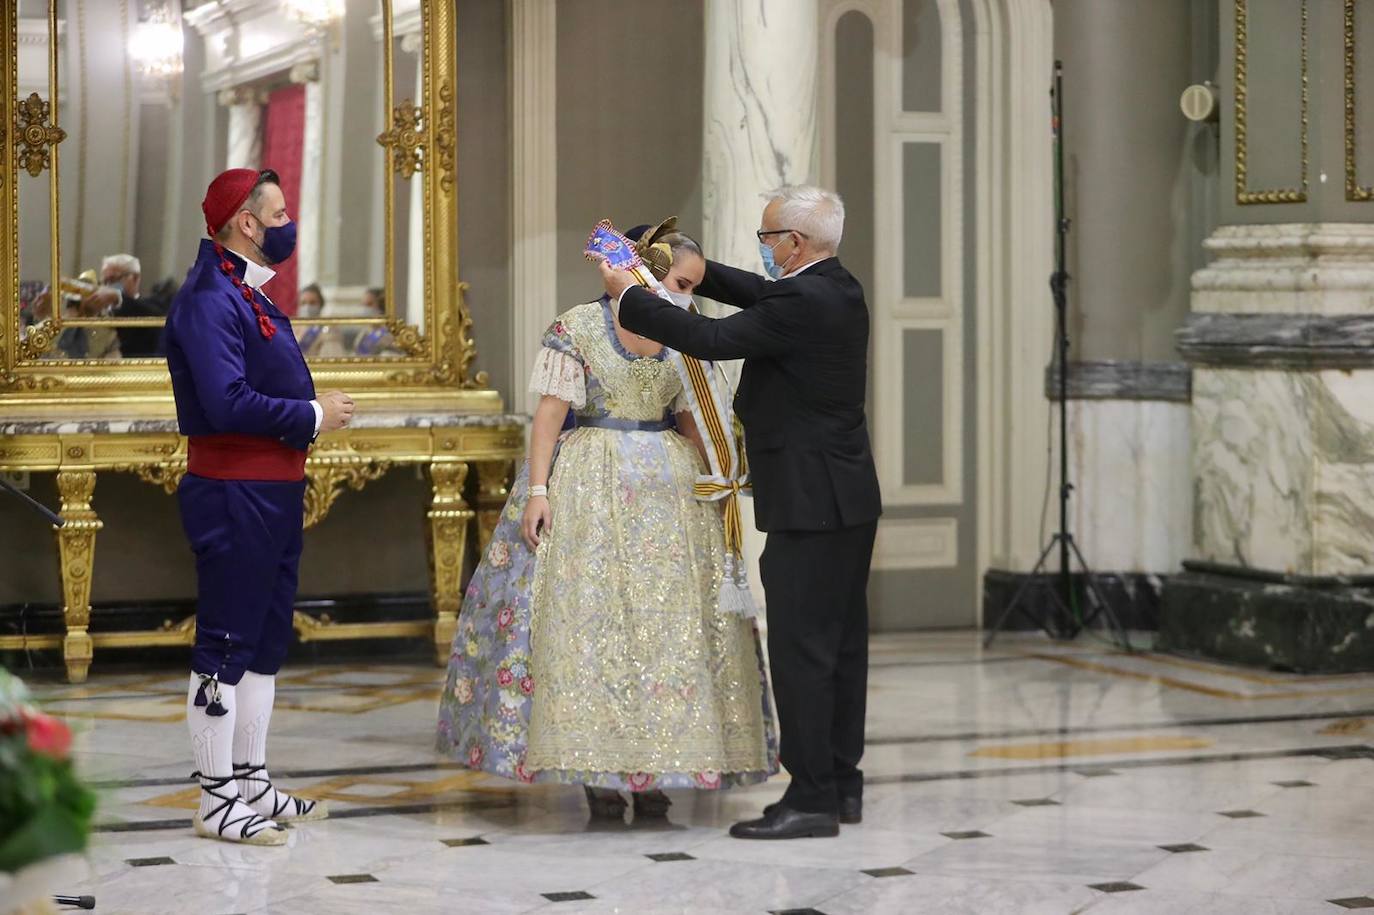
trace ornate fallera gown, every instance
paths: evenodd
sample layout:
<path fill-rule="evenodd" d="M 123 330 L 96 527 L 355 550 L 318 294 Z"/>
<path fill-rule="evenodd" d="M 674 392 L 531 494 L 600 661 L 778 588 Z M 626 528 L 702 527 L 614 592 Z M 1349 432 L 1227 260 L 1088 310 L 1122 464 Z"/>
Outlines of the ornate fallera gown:
<path fill-rule="evenodd" d="M 672 409 L 682 409 L 682 385 L 666 351 L 657 358 L 638 357 L 622 347 L 605 300 L 572 308 L 548 329 L 536 365 L 531 390 L 571 402 L 577 426 L 561 436 L 549 485 L 552 522 L 535 555 L 522 541 L 520 525 L 528 497 L 528 464 L 520 470 L 485 555 L 466 591 L 438 720 L 438 747 L 476 769 L 527 782 L 549 781 L 635 791 L 668 788 L 713 788 L 759 782 L 777 771 L 777 748 L 755 621 L 723 611 L 716 606 L 725 552 L 719 506 L 695 500 L 692 486 L 704 464 L 692 443 L 672 429 Z"/>

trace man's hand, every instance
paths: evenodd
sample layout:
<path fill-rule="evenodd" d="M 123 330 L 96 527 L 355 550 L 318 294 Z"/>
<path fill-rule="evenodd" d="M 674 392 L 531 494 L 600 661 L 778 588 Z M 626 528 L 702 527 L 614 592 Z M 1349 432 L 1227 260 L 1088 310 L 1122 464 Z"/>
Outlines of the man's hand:
<path fill-rule="evenodd" d="M 120 298 L 118 293 L 110 289 L 100 289 L 84 298 L 80 303 L 79 310 L 82 317 L 97 317 L 107 313 L 111 309 L 119 304 Z"/>
<path fill-rule="evenodd" d="M 323 411 L 323 417 L 320 428 L 320 433 L 335 431 L 346 427 L 352 419 L 355 407 L 354 402 L 349 396 L 337 390 L 332 390 L 316 398 Z"/>
<path fill-rule="evenodd" d="M 598 268 L 602 276 L 605 288 L 613 303 L 618 302 L 621 295 L 626 289 L 637 284 L 633 276 L 629 272 L 613 269 L 605 259 L 598 260 Z"/>

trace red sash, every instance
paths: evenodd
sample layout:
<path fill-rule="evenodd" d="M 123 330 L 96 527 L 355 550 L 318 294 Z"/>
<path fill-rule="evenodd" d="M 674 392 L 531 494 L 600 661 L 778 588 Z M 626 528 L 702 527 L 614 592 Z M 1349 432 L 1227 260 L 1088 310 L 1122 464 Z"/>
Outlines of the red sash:
<path fill-rule="evenodd" d="M 295 482 L 303 479 L 306 453 L 275 440 L 258 436 L 235 434 L 189 436 L 187 472 L 210 479 L 282 482 Z"/>

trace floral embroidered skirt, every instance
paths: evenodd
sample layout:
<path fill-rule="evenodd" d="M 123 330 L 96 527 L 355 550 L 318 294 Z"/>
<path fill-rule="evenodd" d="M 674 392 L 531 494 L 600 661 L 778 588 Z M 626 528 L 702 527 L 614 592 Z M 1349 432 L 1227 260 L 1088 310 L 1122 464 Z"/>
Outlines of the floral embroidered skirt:
<path fill-rule="evenodd" d="M 522 467 L 486 553 L 468 586 L 450 659 L 438 720 L 438 748 L 475 769 L 526 782 L 559 782 L 629 790 L 724 787 L 759 782 L 778 771 L 776 738 L 757 631 L 753 621 L 719 612 L 716 606 L 723 550 L 719 510 L 691 496 L 699 464 L 695 451 L 678 434 L 580 429 L 564 438 L 549 487 L 553 521 L 536 557 L 524 544 L 519 529 L 528 496 L 528 467 Z"/>

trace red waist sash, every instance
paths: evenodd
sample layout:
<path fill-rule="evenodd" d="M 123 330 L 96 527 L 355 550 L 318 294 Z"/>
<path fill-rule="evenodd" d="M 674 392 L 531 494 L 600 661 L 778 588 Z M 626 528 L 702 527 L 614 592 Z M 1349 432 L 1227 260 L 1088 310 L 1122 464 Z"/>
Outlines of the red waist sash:
<path fill-rule="evenodd" d="M 295 482 L 303 479 L 306 453 L 275 440 L 258 436 L 235 434 L 189 436 L 187 472 L 210 479 L 282 482 Z"/>

